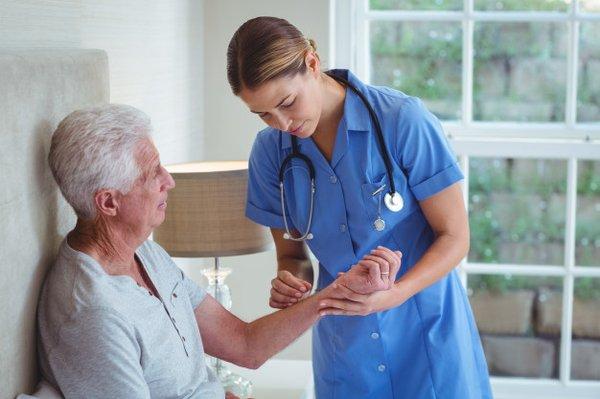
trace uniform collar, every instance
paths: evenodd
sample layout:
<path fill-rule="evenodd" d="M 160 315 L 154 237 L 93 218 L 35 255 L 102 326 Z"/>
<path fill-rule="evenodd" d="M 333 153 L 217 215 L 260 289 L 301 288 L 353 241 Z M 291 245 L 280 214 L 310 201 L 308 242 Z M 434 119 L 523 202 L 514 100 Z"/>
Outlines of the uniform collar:
<path fill-rule="evenodd" d="M 347 87 L 344 105 L 344 114 L 340 122 L 340 126 L 345 125 L 347 131 L 362 132 L 368 132 L 371 128 L 371 122 L 368 110 L 358 95 L 351 89 Z M 367 90 L 367 86 L 356 77 L 353 73 L 348 70 L 342 69 L 334 69 L 329 72 L 346 79 L 368 98 Z M 286 132 L 280 131 L 281 135 L 281 149 L 291 148 L 291 135 Z M 311 138 L 298 138 L 298 145 L 302 146 L 304 142 Z"/>
<path fill-rule="evenodd" d="M 347 87 L 345 100 L 343 117 L 347 131 L 364 132 L 368 132 L 371 127 L 371 122 L 368 110 L 358 95 L 351 89 Z M 347 80 L 362 93 L 369 99 L 368 91 L 366 85 L 356 77 L 353 73 L 348 70 L 342 69 L 336 69 L 328 71 L 337 76 L 341 76 Z"/>

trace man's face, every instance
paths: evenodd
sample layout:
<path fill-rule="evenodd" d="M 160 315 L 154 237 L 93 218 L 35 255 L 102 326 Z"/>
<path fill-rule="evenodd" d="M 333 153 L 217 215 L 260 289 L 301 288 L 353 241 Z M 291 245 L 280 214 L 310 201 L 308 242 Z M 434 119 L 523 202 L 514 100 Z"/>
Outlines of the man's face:
<path fill-rule="evenodd" d="M 120 222 L 124 223 L 136 236 L 146 236 L 164 221 L 167 202 L 168 191 L 176 186 L 172 177 L 161 164 L 158 152 L 151 140 L 144 140 L 138 145 L 136 153 L 136 160 L 141 170 L 141 174 L 135 182 L 131 191 L 120 198 L 119 212 L 118 213 Z"/>

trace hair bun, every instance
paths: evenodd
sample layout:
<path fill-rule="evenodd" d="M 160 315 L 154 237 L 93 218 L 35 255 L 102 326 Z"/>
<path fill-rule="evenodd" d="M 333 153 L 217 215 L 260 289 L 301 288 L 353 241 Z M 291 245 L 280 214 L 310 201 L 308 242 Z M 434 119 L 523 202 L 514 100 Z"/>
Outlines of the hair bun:
<path fill-rule="evenodd" d="M 317 50 L 317 46 L 316 42 L 312 39 L 308 38 L 310 39 L 307 39 L 309 44 L 312 49 L 312 50 L 316 52 Z"/>

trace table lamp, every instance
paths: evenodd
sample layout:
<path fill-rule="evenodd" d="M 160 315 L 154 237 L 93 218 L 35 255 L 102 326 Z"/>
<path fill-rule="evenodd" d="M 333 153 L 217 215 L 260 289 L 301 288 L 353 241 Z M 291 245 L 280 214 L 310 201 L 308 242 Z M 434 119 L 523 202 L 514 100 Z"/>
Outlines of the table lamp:
<path fill-rule="evenodd" d="M 166 166 L 176 183 L 176 187 L 169 192 L 165 221 L 154 232 L 153 238 L 173 257 L 214 257 L 214 268 L 207 268 L 202 270 L 209 283 L 207 291 L 227 309 L 231 308 L 231 297 L 229 288 L 225 283 L 225 279 L 232 269 L 220 267 L 219 257 L 249 254 L 265 251 L 272 247 L 272 240 L 268 229 L 253 222 L 245 217 L 246 194 L 248 177 L 248 165 L 246 161 L 228 161 L 224 162 L 196 162 Z M 231 372 L 220 359 L 212 359 L 211 362 L 225 389 L 245 399 L 251 395 L 252 385 L 250 381 Z"/>

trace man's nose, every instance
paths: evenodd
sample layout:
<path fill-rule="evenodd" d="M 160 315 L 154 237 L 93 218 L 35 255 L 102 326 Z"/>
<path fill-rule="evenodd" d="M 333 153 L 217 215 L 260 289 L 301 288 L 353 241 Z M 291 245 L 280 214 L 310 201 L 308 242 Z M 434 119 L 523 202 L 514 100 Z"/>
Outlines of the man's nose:
<path fill-rule="evenodd" d="M 169 190 L 173 189 L 176 185 L 174 180 L 170 173 L 166 172 L 167 176 L 167 180 L 165 186 L 165 190 Z"/>

